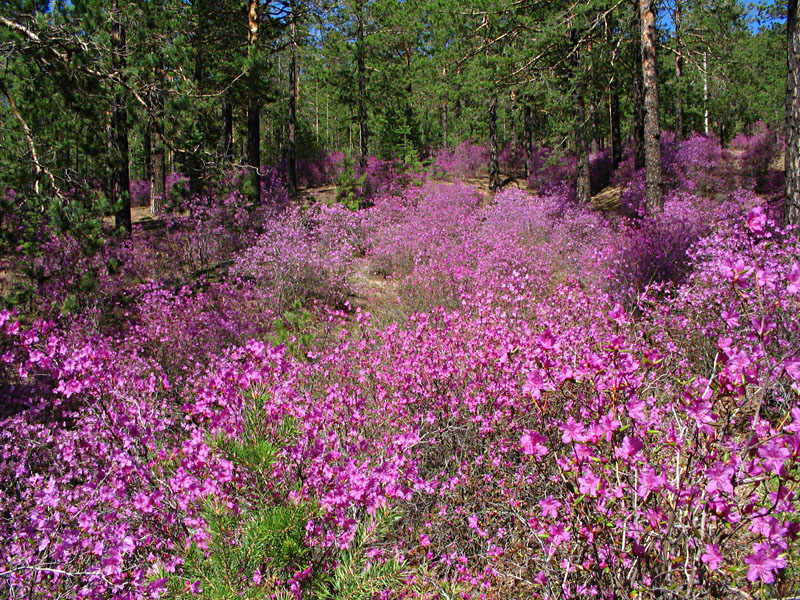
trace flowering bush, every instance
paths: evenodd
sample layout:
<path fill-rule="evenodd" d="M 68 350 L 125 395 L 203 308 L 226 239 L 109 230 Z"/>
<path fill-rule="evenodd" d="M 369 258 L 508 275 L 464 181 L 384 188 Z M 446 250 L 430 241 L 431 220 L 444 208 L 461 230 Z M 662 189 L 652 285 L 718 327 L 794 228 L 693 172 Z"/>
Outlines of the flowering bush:
<path fill-rule="evenodd" d="M 521 145 L 513 142 L 508 144 L 503 148 L 498 157 L 498 161 L 502 172 L 510 174 L 514 176 L 522 176 L 526 171 L 526 155 L 525 148 Z"/>
<path fill-rule="evenodd" d="M 461 178 L 477 177 L 480 173 L 485 173 L 488 167 L 488 150 L 483 146 L 469 142 L 463 142 L 453 149 L 442 148 L 433 155 L 432 174 L 439 177 L 446 176 Z"/>
<path fill-rule="evenodd" d="M 732 140 L 730 145 L 732 152 L 739 155 L 741 185 L 750 188 L 764 188 L 768 177 L 769 166 L 776 156 L 780 146 L 777 132 L 762 122 L 757 122 L 752 135 L 739 134 Z"/>
<path fill-rule="evenodd" d="M 0 310 L 0 583 L 8 598 L 316 597 L 427 598 L 432 596 L 549 598 L 776 597 L 797 577 L 800 493 L 800 244 L 795 233 L 776 226 L 772 209 L 748 189 L 706 196 L 681 186 L 668 194 L 663 211 L 630 222 L 604 217 L 569 202 L 569 193 L 554 182 L 548 195 L 502 190 L 488 206 L 470 186 L 439 183 L 401 189 L 391 177 L 368 209 L 287 206 L 276 174 L 264 206 L 253 206 L 237 192 L 190 199 L 159 231 L 136 231 L 130 240 L 60 266 L 55 250 L 71 248 L 66 237 L 43 245 L 41 294 L 74 295 L 76 273 L 93 267 L 91 287 L 68 315 L 42 304 L 43 321 Z M 343 315 L 356 273 L 363 269 L 393 279 L 408 318 L 382 325 L 360 310 Z M 273 323 L 298 305 L 305 313 L 291 324 L 327 331 L 295 353 L 290 334 L 275 336 Z M 675 160 L 692 161 L 693 144 Z M 707 178 L 698 165 L 692 181 Z"/>
<path fill-rule="evenodd" d="M 329 153 L 325 152 L 318 159 L 301 159 L 297 161 L 297 174 L 299 186 L 314 187 L 329 184 L 335 181 L 340 172 L 346 156 L 340 152 Z"/>

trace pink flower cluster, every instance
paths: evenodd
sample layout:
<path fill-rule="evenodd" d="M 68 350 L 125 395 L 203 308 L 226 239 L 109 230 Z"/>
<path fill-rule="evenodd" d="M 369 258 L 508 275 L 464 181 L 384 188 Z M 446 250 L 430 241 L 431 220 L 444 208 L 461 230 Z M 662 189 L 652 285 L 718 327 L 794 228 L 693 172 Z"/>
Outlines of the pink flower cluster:
<path fill-rule="evenodd" d="M 84 257 L 69 239 L 50 237 L 43 244 L 39 298 L 54 294 L 43 321 L 0 310 L 0 587 L 7 597 L 158 598 L 183 577 L 188 551 L 209 552 L 211 533 L 202 508 L 212 502 L 240 515 L 257 499 L 274 505 L 315 507 L 304 528 L 307 562 L 279 570 L 269 562 L 247 576 L 233 571 L 229 577 L 254 597 L 283 591 L 308 599 L 337 567 L 364 520 L 383 506 L 394 507 L 401 520 L 365 552 L 370 561 L 403 560 L 406 584 L 382 597 L 423 598 L 444 585 L 467 598 L 509 593 L 525 598 L 714 597 L 777 592 L 781 583 L 795 579 L 800 550 L 800 241 L 775 223 L 773 211 L 753 190 L 733 189 L 711 199 L 682 185 L 669 192 L 662 212 L 631 221 L 601 216 L 571 203 L 563 187 L 538 196 L 509 188 L 488 204 L 470 187 L 436 182 L 403 189 L 391 182 L 368 209 L 352 212 L 340 207 L 289 208 L 277 174 L 266 178 L 267 202 L 254 208 L 238 192 L 192 199 L 159 230 L 136 230 L 131 240 Z M 407 318 L 386 325 L 361 310 L 344 313 L 357 276 L 366 273 L 396 282 Z M 297 298 L 314 311 L 319 343 L 301 359 L 267 341 L 275 320 Z M 254 404 L 260 416 L 255 428 L 265 441 L 282 440 L 264 473 L 239 463 L 219 440 L 243 437 Z M 77 289 L 78 270 L 89 268 L 96 278 L 71 314 L 57 316 L 59 304 Z M 203 595 L 203 581 L 185 578 L 179 593 Z"/>

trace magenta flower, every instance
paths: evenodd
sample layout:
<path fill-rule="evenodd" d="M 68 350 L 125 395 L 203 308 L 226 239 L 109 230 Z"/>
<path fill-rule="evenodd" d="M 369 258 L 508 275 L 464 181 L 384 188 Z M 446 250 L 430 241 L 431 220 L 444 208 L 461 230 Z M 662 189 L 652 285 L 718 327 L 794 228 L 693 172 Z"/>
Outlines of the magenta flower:
<path fill-rule="evenodd" d="M 747 226 L 750 231 L 754 233 L 763 233 L 767 222 L 766 214 L 762 206 L 753 207 L 747 214 L 746 217 Z"/>
<path fill-rule="evenodd" d="M 624 309 L 621 303 L 617 302 L 612 309 L 608 313 L 608 318 L 612 321 L 621 326 L 627 323 L 628 321 L 626 317 Z"/>
<path fill-rule="evenodd" d="M 789 284 L 786 289 L 788 294 L 800 294 L 800 263 L 794 263 L 788 275 Z"/>
<path fill-rule="evenodd" d="M 780 555 L 780 551 L 773 548 L 768 544 L 760 543 L 762 544 L 754 544 L 752 553 L 745 558 L 745 562 L 749 565 L 747 574 L 747 578 L 751 583 L 759 580 L 767 584 L 772 584 L 775 580 L 774 572 L 786 566 L 786 559 Z"/>
<path fill-rule="evenodd" d="M 578 479 L 579 489 L 579 493 L 595 497 L 598 495 L 599 490 L 601 483 L 600 479 L 592 470 L 587 468 Z"/>
<path fill-rule="evenodd" d="M 527 455 L 532 455 L 537 458 L 541 458 L 547 454 L 548 450 L 545 444 L 547 440 L 545 436 L 537 432 L 525 432 L 520 438 L 520 443 L 523 453 Z"/>
<path fill-rule="evenodd" d="M 758 449 L 758 454 L 763 460 L 764 467 L 777 474 L 782 474 L 786 460 L 790 457 L 792 453 L 790 449 L 785 447 L 779 440 L 772 439 Z"/>
<path fill-rule="evenodd" d="M 791 409 L 790 413 L 792 417 L 792 423 L 784 427 L 785 430 L 791 432 L 796 433 L 800 433 L 800 407 L 796 407 Z"/>
<path fill-rule="evenodd" d="M 663 474 L 657 474 L 653 468 L 648 466 L 641 471 L 639 475 L 639 485 L 637 491 L 638 495 L 644 498 L 652 491 L 656 491 L 662 487 L 667 482 Z"/>
<path fill-rule="evenodd" d="M 716 492 L 721 492 L 733 494 L 734 490 L 731 480 L 733 473 L 733 467 L 726 466 L 721 463 L 718 463 L 706 470 L 706 477 L 708 481 L 706 488 L 706 492 L 712 494 Z"/>
<path fill-rule="evenodd" d="M 563 504 L 552 496 L 548 496 L 539 501 L 542 512 L 542 516 L 556 518 L 558 515 L 558 510 Z"/>
<path fill-rule="evenodd" d="M 574 418 L 571 416 L 559 427 L 562 431 L 562 439 L 563 443 L 570 443 L 575 441 L 580 442 L 586 441 L 585 428 L 583 424 L 576 422 Z"/>
<path fill-rule="evenodd" d="M 718 569 L 723 560 L 723 557 L 717 544 L 707 544 L 705 548 L 705 553 L 701 556 L 701 560 L 708 565 L 708 568 L 713 571 Z"/>
<path fill-rule="evenodd" d="M 636 437 L 625 435 L 619 448 L 615 449 L 615 457 L 627 459 L 637 454 L 643 447 L 643 442 Z"/>
<path fill-rule="evenodd" d="M 800 383 L 800 357 L 796 357 L 792 359 L 788 359 L 782 364 L 786 372 L 796 383 Z"/>

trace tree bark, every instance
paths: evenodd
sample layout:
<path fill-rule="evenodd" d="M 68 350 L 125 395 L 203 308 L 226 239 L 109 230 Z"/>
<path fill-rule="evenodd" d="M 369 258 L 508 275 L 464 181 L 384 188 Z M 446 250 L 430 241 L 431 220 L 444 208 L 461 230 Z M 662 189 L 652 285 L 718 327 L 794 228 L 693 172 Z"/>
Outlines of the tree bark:
<path fill-rule="evenodd" d="M 357 110 L 358 112 L 360 153 L 359 162 L 361 168 L 365 170 L 368 153 L 368 140 L 369 136 L 367 120 L 366 100 L 366 69 L 365 65 L 364 30 L 364 4 L 361 0 L 357 5 L 357 39 L 356 54 L 357 68 L 358 102 Z"/>
<path fill-rule="evenodd" d="M 112 144 L 112 159 L 111 200 L 116 209 L 115 216 L 115 227 L 129 235 L 132 229 L 131 212 L 128 129 L 126 100 L 119 86 L 115 91 L 113 99 L 111 140 Z M 125 51 L 126 39 L 117 0 L 113 0 L 111 8 L 112 27 L 111 32 L 112 56 L 112 65 L 116 73 L 122 72 L 125 67 Z"/>
<path fill-rule="evenodd" d="M 151 147 L 152 143 L 151 139 L 152 127 L 152 122 L 149 118 L 143 132 L 143 179 L 149 181 L 152 174 L 152 162 Z"/>
<path fill-rule="evenodd" d="M 703 51 L 703 100 L 704 122 L 704 133 L 707 137 L 710 133 L 709 114 L 709 106 L 708 102 L 709 98 L 708 79 L 708 68 L 707 51 Z"/>
<path fill-rule="evenodd" d="M 246 161 L 248 172 L 248 181 L 247 192 L 251 201 L 257 204 L 261 203 L 260 146 L 260 117 L 261 101 L 258 94 L 257 85 L 259 79 L 257 73 L 250 72 L 250 84 L 248 93 L 247 120 Z M 259 15 L 258 10 L 259 4 L 257 0 L 250 0 L 248 14 L 248 53 L 252 56 L 257 50 L 259 31 Z"/>
<path fill-rule="evenodd" d="M 579 74 L 576 82 L 574 102 L 575 110 L 574 142 L 577 174 L 576 185 L 576 199 L 578 203 L 588 205 L 591 200 L 591 189 L 588 146 L 586 132 L 586 124 L 587 114 L 584 96 L 584 88 L 582 78 Z"/>
<path fill-rule="evenodd" d="M 152 215 L 158 215 L 164 210 L 166 188 L 165 147 L 163 132 L 164 108 L 163 96 L 160 89 L 156 89 L 152 94 L 150 100 L 151 106 L 150 141 L 151 145 L 150 152 L 151 159 L 150 168 L 150 211 Z M 164 82 L 163 69 L 159 66 L 156 70 L 155 79 L 159 88 Z"/>
<path fill-rule="evenodd" d="M 589 123 L 591 130 L 590 153 L 593 154 L 599 153 L 601 148 L 600 139 L 600 132 L 598 110 L 596 101 L 592 98 L 589 105 Z"/>
<path fill-rule="evenodd" d="M 297 153 L 296 136 L 297 118 L 296 109 L 299 92 L 297 66 L 297 41 L 296 24 L 295 19 L 296 7 L 292 3 L 292 19 L 290 25 L 291 42 L 290 55 L 290 69 L 289 76 L 290 82 L 288 137 L 288 189 L 290 196 L 296 196 L 298 187 L 297 180 Z"/>
<path fill-rule="evenodd" d="M 655 32 L 655 18 L 652 6 L 652 0 L 639 0 L 640 8 L 642 59 L 642 69 L 644 92 L 645 118 L 645 138 L 644 143 L 645 165 L 646 195 L 647 210 L 650 212 L 661 207 L 663 202 L 662 193 L 661 152 L 660 143 L 660 126 L 658 108 L 658 79 L 656 63 Z"/>
<path fill-rule="evenodd" d="M 261 104 L 259 99 L 255 96 L 251 96 L 248 101 L 247 114 L 247 131 L 246 146 L 248 177 L 249 184 L 248 194 L 251 200 L 255 203 L 260 203 L 261 199 L 260 150 L 260 112 Z"/>
<path fill-rule="evenodd" d="M 800 225 L 800 32 L 797 27 L 798 19 L 798 0 L 789 0 L 788 4 L 787 25 L 787 64 L 788 68 L 786 98 L 786 144 L 785 163 L 786 185 L 786 201 L 784 211 L 784 219 L 787 224 Z"/>
<path fill-rule="evenodd" d="M 524 138 L 523 142 L 525 147 L 525 170 L 524 172 L 526 180 L 531 174 L 531 169 L 533 157 L 533 123 L 531 101 L 532 103 L 532 98 L 526 98 L 524 105 Z"/>
<path fill-rule="evenodd" d="M 615 171 L 621 162 L 622 150 L 619 96 L 617 90 L 612 88 L 609 98 L 609 119 L 610 139 L 611 171 Z"/>
<path fill-rule="evenodd" d="M 164 102 L 160 93 L 156 92 L 153 102 L 153 109 L 154 115 L 151 127 L 151 140 L 152 146 L 151 155 L 152 161 L 150 167 L 150 214 L 155 215 L 161 214 L 164 210 L 164 201 L 166 196 L 167 182 L 166 155 L 164 145 Z"/>
<path fill-rule="evenodd" d="M 497 96 L 493 95 L 488 108 L 488 118 L 490 145 L 489 152 L 489 188 L 493 191 L 497 190 L 500 186 L 500 175 L 498 159 L 497 110 Z"/>
<path fill-rule="evenodd" d="M 152 165 L 151 163 L 150 192 L 151 199 L 150 206 L 150 211 L 152 215 L 157 215 L 163 212 L 165 202 L 166 188 L 165 182 L 166 178 L 165 155 L 164 142 L 162 132 L 162 126 L 160 122 L 156 125 L 154 124 L 152 139 Z"/>
<path fill-rule="evenodd" d="M 233 141 L 233 105 L 228 94 L 226 94 L 223 100 L 222 111 L 223 125 L 221 145 L 222 147 L 222 153 L 226 161 L 232 158 Z"/>
<path fill-rule="evenodd" d="M 683 139 L 684 135 L 683 96 L 682 82 L 684 61 L 682 53 L 682 40 L 681 36 L 682 16 L 682 0 L 676 0 L 674 17 L 676 48 L 677 52 L 675 60 L 676 75 L 675 104 L 675 133 L 678 139 Z"/>
<path fill-rule="evenodd" d="M 447 146 L 448 132 L 448 124 L 447 105 L 445 101 L 442 106 L 441 111 L 442 133 L 442 146 L 445 147 Z"/>
<path fill-rule="evenodd" d="M 615 171 L 621 162 L 622 150 L 619 93 L 617 83 L 616 74 L 612 72 L 612 77 L 609 83 L 609 95 L 608 99 L 609 115 L 609 133 L 611 164 L 611 172 Z M 612 48 L 613 36 L 615 35 L 616 23 L 613 14 L 608 14 L 606 22 L 606 41 L 608 46 Z"/>
<path fill-rule="evenodd" d="M 578 34 L 573 28 L 570 33 L 570 38 L 573 46 L 570 64 L 575 81 L 573 102 L 575 109 L 573 136 L 574 151 L 576 160 L 576 201 L 581 204 L 588 205 L 591 200 L 591 189 L 588 145 L 586 133 L 587 115 L 585 100 L 585 84 L 583 75 L 580 71 L 577 48 Z"/>
<path fill-rule="evenodd" d="M 642 68 L 641 21 L 640 8 L 637 4 L 637 0 L 633 0 L 634 8 L 634 33 L 632 46 L 633 52 L 633 60 L 632 64 L 633 78 L 632 100 L 633 104 L 633 122 L 632 133 L 634 149 L 634 164 L 636 171 L 645 167 L 644 143 L 644 122 L 645 118 L 643 73 Z"/>

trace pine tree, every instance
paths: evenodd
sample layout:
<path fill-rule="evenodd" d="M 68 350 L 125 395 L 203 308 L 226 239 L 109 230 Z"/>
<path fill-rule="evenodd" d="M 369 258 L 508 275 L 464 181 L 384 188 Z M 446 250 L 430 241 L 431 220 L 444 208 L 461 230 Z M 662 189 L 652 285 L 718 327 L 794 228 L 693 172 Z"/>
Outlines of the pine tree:
<path fill-rule="evenodd" d="M 798 0 L 789 0 L 788 5 L 786 34 L 787 38 L 787 60 L 788 70 L 786 88 L 786 148 L 785 161 L 786 183 L 786 200 L 784 218 L 787 224 L 800 225 L 800 80 L 800 29 L 798 29 Z"/>

